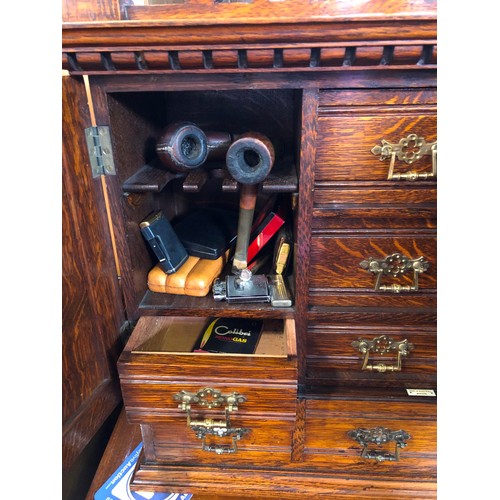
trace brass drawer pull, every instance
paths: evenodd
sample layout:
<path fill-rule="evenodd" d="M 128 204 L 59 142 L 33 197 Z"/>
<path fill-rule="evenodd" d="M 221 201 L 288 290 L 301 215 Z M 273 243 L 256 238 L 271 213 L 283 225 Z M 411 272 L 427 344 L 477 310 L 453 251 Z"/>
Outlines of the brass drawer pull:
<path fill-rule="evenodd" d="M 382 259 L 377 260 L 371 257 L 359 263 L 361 267 L 375 274 L 376 278 L 374 289 L 376 291 L 382 291 L 396 293 L 418 291 L 418 284 L 419 274 L 425 272 L 429 267 L 429 263 L 422 257 L 415 259 L 411 259 L 399 253 L 394 253 Z M 395 283 L 390 285 L 381 285 L 382 275 L 389 275 L 395 278 L 409 271 L 413 271 L 413 285 L 408 285 L 404 286 Z"/>
<path fill-rule="evenodd" d="M 401 341 L 395 341 L 386 335 L 382 335 L 371 340 L 361 339 L 352 342 L 352 346 L 359 349 L 359 350 L 364 356 L 361 371 L 376 371 L 380 373 L 391 372 L 397 372 L 401 371 L 402 363 L 402 357 L 406 357 L 413 348 L 414 346 L 405 339 Z M 384 363 L 368 364 L 369 360 L 370 352 L 382 355 L 395 351 L 397 354 L 397 360 L 396 365 L 388 365 Z"/>
<path fill-rule="evenodd" d="M 202 439 L 202 450 L 216 453 L 217 454 L 223 454 L 236 453 L 238 450 L 237 445 L 237 441 L 241 439 L 244 435 L 248 433 L 250 429 L 242 428 L 210 427 L 192 425 L 191 428 L 195 433 L 197 438 Z M 220 437 L 231 437 L 232 441 L 232 445 L 208 445 L 206 442 L 206 435 L 214 435 Z"/>
<path fill-rule="evenodd" d="M 197 438 L 202 440 L 202 450 L 217 453 L 215 454 L 236 453 L 238 450 L 236 442 L 251 431 L 246 428 L 231 428 L 230 413 L 238 410 L 238 404 L 242 403 L 246 401 L 246 397 L 238 393 L 222 394 L 219 390 L 208 387 L 194 393 L 188 392 L 183 390 L 174 395 L 174 400 L 179 402 L 178 408 L 186 412 L 187 416 L 187 426 L 193 430 Z M 206 409 L 218 408 L 224 406 L 224 419 L 213 419 L 209 418 L 199 419 L 193 419 L 191 413 L 191 404 L 196 404 Z M 231 437 L 232 441 L 232 445 L 208 445 L 206 442 L 206 435 L 221 437 Z"/>
<path fill-rule="evenodd" d="M 411 438 L 410 434 L 403 430 L 392 431 L 383 427 L 378 427 L 370 429 L 360 428 L 347 432 L 348 436 L 358 442 L 363 448 L 361 453 L 361 457 L 366 459 L 375 460 L 378 462 L 389 461 L 399 461 L 400 455 L 400 449 L 408 445 L 406 441 Z M 374 445 L 379 446 L 390 442 L 395 441 L 395 450 L 393 454 L 383 450 L 373 449 L 369 449 L 369 446 Z"/>
<path fill-rule="evenodd" d="M 381 140 L 382 146 L 378 145 L 374 146 L 371 151 L 374 155 L 379 156 L 382 162 L 390 157 L 390 163 L 387 180 L 405 180 L 412 181 L 437 177 L 437 141 L 430 143 L 426 143 L 425 139 L 415 134 L 410 134 L 405 138 L 400 139 L 399 143 L 395 144 L 391 143 L 384 139 Z M 427 155 L 431 155 L 432 161 L 432 172 L 418 172 L 412 170 L 402 173 L 394 173 L 394 169 L 396 157 L 407 164 L 410 165 L 421 158 Z"/>

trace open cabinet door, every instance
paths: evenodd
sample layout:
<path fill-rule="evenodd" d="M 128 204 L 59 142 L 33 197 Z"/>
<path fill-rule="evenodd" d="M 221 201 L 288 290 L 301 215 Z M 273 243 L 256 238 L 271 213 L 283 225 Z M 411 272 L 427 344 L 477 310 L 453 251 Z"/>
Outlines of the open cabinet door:
<path fill-rule="evenodd" d="M 62 377 L 63 440 L 62 447 L 63 480 L 91 440 L 121 401 L 121 396 L 116 369 L 116 360 L 121 350 L 120 329 L 125 323 L 119 280 L 117 274 L 104 194 L 106 187 L 103 176 L 93 177 L 85 137 L 85 128 L 91 126 L 91 114 L 87 101 L 84 80 L 80 77 L 63 76 L 62 91 L 62 137 L 63 141 L 62 186 Z"/>

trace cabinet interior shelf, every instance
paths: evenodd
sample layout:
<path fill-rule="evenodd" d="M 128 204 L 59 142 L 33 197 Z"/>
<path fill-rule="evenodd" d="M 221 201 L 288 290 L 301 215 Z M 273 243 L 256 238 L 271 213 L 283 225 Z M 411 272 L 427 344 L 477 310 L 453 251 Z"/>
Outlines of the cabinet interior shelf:
<path fill-rule="evenodd" d="M 139 306 L 140 314 L 161 315 L 164 313 L 170 315 L 187 315 L 187 311 L 190 316 L 228 316 L 241 317 L 245 316 L 257 318 L 278 318 L 294 317 L 294 307 L 280 308 L 273 307 L 269 304 L 265 303 L 247 304 L 232 304 L 225 301 L 215 301 L 210 294 L 205 297 L 193 297 L 189 296 L 159 293 L 152 292 L 147 290 Z"/>
<path fill-rule="evenodd" d="M 196 169 L 188 173 L 176 173 L 168 171 L 155 160 L 144 165 L 121 185 L 123 192 L 132 193 L 146 193 L 150 192 L 157 193 L 162 191 L 170 181 L 177 179 L 183 179 L 182 188 L 184 192 L 196 193 L 200 191 L 209 179 L 220 179 L 222 192 L 233 193 L 239 191 L 239 185 L 228 173 L 223 162 L 214 162 L 203 168 Z M 298 190 L 298 179 L 294 162 L 290 157 L 277 162 L 265 180 L 261 184 L 262 193 L 292 193 Z"/>

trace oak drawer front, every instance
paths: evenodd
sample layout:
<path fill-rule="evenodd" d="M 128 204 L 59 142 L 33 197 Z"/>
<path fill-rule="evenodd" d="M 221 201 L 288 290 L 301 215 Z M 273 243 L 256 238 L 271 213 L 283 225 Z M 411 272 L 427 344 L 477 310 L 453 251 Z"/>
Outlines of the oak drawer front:
<path fill-rule="evenodd" d="M 400 233 L 378 235 L 376 232 L 347 235 L 342 233 L 329 233 L 325 231 L 322 235 L 315 234 L 311 239 L 309 287 L 309 304 L 313 306 L 344 306 L 348 305 L 402 307 L 434 307 L 436 300 L 436 279 L 437 267 L 435 234 Z"/>
<path fill-rule="evenodd" d="M 320 109 L 327 109 L 333 106 L 392 106 L 414 106 L 419 105 L 432 106 L 436 106 L 437 102 L 437 93 L 435 89 L 421 88 L 423 89 L 344 89 L 340 90 L 326 89 L 321 90 L 319 94 L 319 105 Z"/>
<path fill-rule="evenodd" d="M 326 383 L 335 381 L 339 384 L 360 386 L 395 387 L 411 387 L 432 388 L 436 386 L 436 327 L 395 326 L 373 327 L 354 327 L 350 325 L 330 325 L 318 323 L 310 323 L 307 332 L 306 375 L 309 380 Z"/>
<path fill-rule="evenodd" d="M 280 383 L 265 383 L 265 381 L 248 381 L 244 384 L 231 383 L 223 379 L 201 378 L 195 381 L 189 376 L 184 377 L 180 376 L 176 379 L 157 381 L 151 376 L 149 381 L 121 378 L 121 386 L 124 403 L 128 413 L 136 411 L 149 412 L 177 413 L 182 394 L 187 393 L 195 395 L 209 388 L 214 393 L 219 391 L 223 397 L 235 393 L 244 397 L 245 402 L 238 405 L 238 414 L 253 414 L 261 412 L 277 411 L 284 413 L 295 411 L 297 391 L 296 382 Z M 193 404 L 193 411 L 198 411 L 198 406 Z M 226 379 L 231 378 L 229 367 Z M 224 404 L 219 409 L 223 412 Z M 179 367 L 179 371 L 181 374 L 183 369 Z M 261 378 L 265 377 L 264 371 Z"/>
<path fill-rule="evenodd" d="M 427 153 L 427 146 L 431 146 L 436 140 L 436 106 L 432 99 L 421 98 L 422 94 L 417 91 L 397 91 L 390 89 L 385 91 L 378 91 L 369 98 L 370 91 L 354 91 L 346 95 L 341 92 L 330 91 L 330 104 L 319 108 L 319 115 L 317 125 L 315 181 L 387 181 L 390 162 L 388 158 L 382 162 L 379 154 L 373 154 L 372 148 L 383 145 L 383 140 L 393 145 L 395 149 L 401 146 L 408 154 L 400 159 L 395 159 L 394 174 L 402 174 L 410 170 L 420 173 L 432 172 L 432 155 Z M 402 158 L 408 158 L 419 149 L 423 156 L 409 164 Z M 424 141 L 419 146 L 412 140 L 414 136 Z M 400 141 L 408 141 L 407 145 Z"/>
<path fill-rule="evenodd" d="M 436 228 L 436 208 L 437 192 L 435 185 L 431 187 L 427 184 L 421 182 L 410 186 L 394 185 L 390 186 L 371 183 L 353 185 L 349 183 L 340 184 L 333 186 L 329 183 L 323 183 L 315 188 L 313 196 L 314 202 L 312 212 L 312 229 L 319 229 L 390 228 L 394 229 L 417 228 Z"/>
<path fill-rule="evenodd" d="M 145 415 L 137 418 L 141 423 L 142 434 L 147 437 L 148 444 L 143 447 L 147 459 L 157 463 L 166 462 L 172 464 L 203 464 L 217 466 L 245 465 L 266 464 L 266 466 L 282 465 L 290 462 L 291 452 L 291 439 L 294 423 L 293 415 L 286 416 L 269 414 L 251 418 L 247 416 L 239 415 L 237 411 L 231 417 L 231 425 L 237 430 L 243 430 L 241 438 L 236 440 L 236 447 L 231 437 L 225 436 L 207 435 L 204 440 L 196 435 L 194 431 L 186 425 L 185 416 L 172 417 Z M 204 415 L 213 415 L 207 411 Z"/>
<path fill-rule="evenodd" d="M 409 396 L 404 402 L 363 400 L 319 401 L 311 400 L 306 402 L 306 432 L 304 462 L 319 467 L 324 466 L 333 471 L 346 472 L 356 475 L 369 475 L 410 479 L 414 479 L 414 474 L 418 475 L 419 480 L 433 480 L 436 476 L 436 455 L 437 443 L 436 405 L 432 402 L 421 402 L 411 401 Z M 375 438 L 379 438 L 383 444 L 374 444 L 369 440 L 370 435 Z M 365 457 L 361 456 L 364 446 L 357 439 L 363 440 L 367 444 Z M 404 444 L 396 450 L 398 441 Z M 397 454 L 399 460 L 393 460 Z"/>

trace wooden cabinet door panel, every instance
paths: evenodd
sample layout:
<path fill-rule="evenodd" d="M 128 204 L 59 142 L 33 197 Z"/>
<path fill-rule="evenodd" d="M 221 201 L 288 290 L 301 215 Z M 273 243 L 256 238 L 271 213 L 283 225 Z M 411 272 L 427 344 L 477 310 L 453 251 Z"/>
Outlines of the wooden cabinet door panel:
<path fill-rule="evenodd" d="M 64 469 L 69 469 L 82 451 L 121 400 L 115 364 L 119 349 L 119 330 L 124 321 L 121 299 L 103 198 L 101 180 L 92 178 L 83 130 L 91 124 L 83 81 L 72 77 L 63 77 L 63 90 L 62 249 L 62 323 L 63 439 L 62 448 Z"/>

